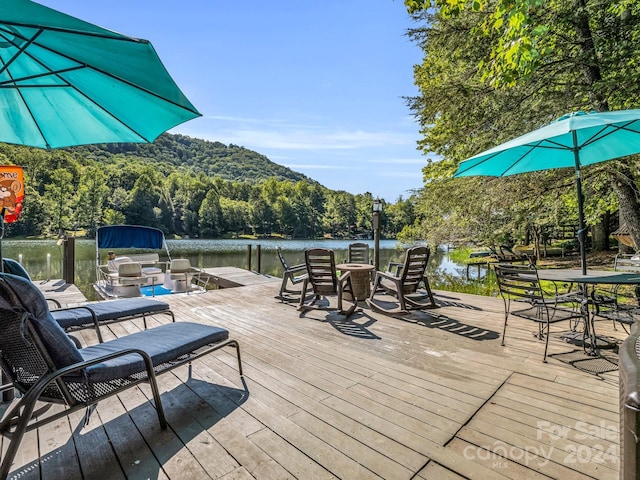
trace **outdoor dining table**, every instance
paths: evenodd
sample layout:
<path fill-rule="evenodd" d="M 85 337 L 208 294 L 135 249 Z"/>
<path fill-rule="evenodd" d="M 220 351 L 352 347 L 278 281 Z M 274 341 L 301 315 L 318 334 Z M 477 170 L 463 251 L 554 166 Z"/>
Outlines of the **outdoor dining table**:
<path fill-rule="evenodd" d="M 555 282 L 574 283 L 578 284 L 580 293 L 581 291 L 584 299 L 581 302 L 581 312 L 585 322 L 585 330 L 583 334 L 583 342 L 588 343 L 589 347 L 588 353 L 592 355 L 598 355 L 598 348 L 609 346 L 606 342 L 596 336 L 594 322 L 594 313 L 590 312 L 589 306 L 594 304 L 590 298 L 590 287 L 592 292 L 596 285 L 640 285 L 640 273 L 634 273 L 613 271 L 587 270 L 585 276 L 580 269 L 537 269 L 539 279 Z M 569 335 L 564 335 L 565 339 L 572 340 Z"/>

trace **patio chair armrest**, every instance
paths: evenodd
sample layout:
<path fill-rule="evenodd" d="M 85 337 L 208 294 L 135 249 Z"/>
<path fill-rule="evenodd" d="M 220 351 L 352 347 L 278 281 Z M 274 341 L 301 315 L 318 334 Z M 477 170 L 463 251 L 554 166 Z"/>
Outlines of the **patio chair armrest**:
<path fill-rule="evenodd" d="M 109 353 L 92 359 L 66 366 L 51 373 L 43 377 L 32 387 L 24 394 L 25 400 L 30 396 L 35 396 L 35 399 L 38 399 L 40 395 L 46 388 L 49 384 L 62 377 L 68 374 L 111 359 L 132 354 L 137 354 L 141 356 L 144 362 L 148 377 L 154 377 L 153 363 L 150 356 L 144 351 L 139 349 L 126 349 L 121 351 Z"/>
<path fill-rule="evenodd" d="M 389 262 L 387 268 L 387 273 L 389 273 L 396 276 L 399 276 L 400 271 L 404 264 L 399 262 Z"/>
<path fill-rule="evenodd" d="M 398 280 L 398 276 L 394 275 L 393 274 L 389 272 L 377 271 L 376 273 L 376 277 L 380 277 L 385 278 L 394 282 Z"/>
<path fill-rule="evenodd" d="M 73 307 L 67 307 L 55 309 L 52 311 L 53 313 L 60 312 L 78 310 L 84 310 L 88 311 L 91 317 L 94 327 L 96 331 L 99 342 L 102 343 L 103 341 L 102 336 L 100 330 L 100 326 L 99 321 L 96 314 L 94 310 L 88 306 L 81 305 Z M 70 328 L 70 325 L 62 324 L 60 326 L 64 329 Z M 60 319 L 56 319 L 57 321 Z"/>
<path fill-rule="evenodd" d="M 346 272 L 342 273 L 338 280 L 340 284 L 344 283 L 350 279 L 351 274 L 350 270 L 349 272 Z"/>
<path fill-rule="evenodd" d="M 292 273 L 296 273 L 300 271 L 306 271 L 306 264 L 300 264 L 289 267 L 287 270 L 287 272 Z"/>
<path fill-rule="evenodd" d="M 63 307 L 62 306 L 61 302 L 54 298 L 50 298 L 48 297 L 44 299 L 48 302 L 50 302 L 54 305 L 55 309 L 59 309 Z"/>

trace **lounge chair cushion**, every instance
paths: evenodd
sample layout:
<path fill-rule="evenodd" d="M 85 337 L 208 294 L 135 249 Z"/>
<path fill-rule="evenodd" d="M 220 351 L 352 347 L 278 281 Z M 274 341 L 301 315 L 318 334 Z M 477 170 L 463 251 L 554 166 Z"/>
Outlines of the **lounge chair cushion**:
<path fill-rule="evenodd" d="M 85 305 L 94 311 L 99 321 L 105 321 L 114 320 L 123 316 L 137 316 L 145 314 L 149 314 L 169 310 L 170 307 L 168 303 L 156 300 L 143 298 L 130 298 L 110 301 L 93 302 Z"/>
<path fill-rule="evenodd" d="M 57 369 L 82 361 L 82 357 L 77 348 L 68 336 L 51 315 L 45 298 L 39 289 L 29 280 L 23 277 L 10 274 L 0 274 L 0 276 L 14 292 L 26 311 L 30 313 L 32 322 L 37 334 L 43 343 Z M 0 298 L 1 307 L 11 310 L 13 303 L 12 299 Z"/>
<path fill-rule="evenodd" d="M 150 355 L 154 365 L 174 360 L 208 344 L 215 343 L 228 339 L 229 332 L 222 328 L 210 326 L 189 322 L 177 322 L 159 326 L 154 328 L 122 337 L 103 343 L 90 346 L 79 350 L 83 360 L 90 360 L 103 355 L 128 349 L 141 349 Z M 87 373 L 91 381 L 106 381 L 120 378 L 137 373 L 144 370 L 144 364 L 142 358 L 138 355 L 126 355 L 87 368 Z"/>
<path fill-rule="evenodd" d="M 18 262 L 12 259 L 5 258 L 2 259 L 4 268 L 4 272 L 16 275 L 21 276 L 30 280 L 31 279 L 28 273 L 24 267 Z"/>
<path fill-rule="evenodd" d="M 168 303 L 151 299 L 143 298 L 128 298 L 109 301 L 91 302 L 83 305 L 83 307 L 87 307 L 94 312 L 98 321 L 103 322 L 116 320 L 125 317 L 134 317 L 166 311 L 170 308 Z M 93 320 L 90 311 L 85 308 L 72 308 L 74 309 L 56 310 L 51 312 L 52 316 L 60 325 L 64 329 L 73 327 L 77 327 L 87 325 L 93 325 Z"/>

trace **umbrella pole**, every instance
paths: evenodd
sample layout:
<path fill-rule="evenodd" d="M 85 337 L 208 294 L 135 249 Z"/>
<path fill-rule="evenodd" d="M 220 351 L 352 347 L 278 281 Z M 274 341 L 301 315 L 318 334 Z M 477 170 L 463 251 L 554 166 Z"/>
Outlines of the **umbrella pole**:
<path fill-rule="evenodd" d="M 578 213 L 579 217 L 578 234 L 582 274 L 586 276 L 586 257 L 585 234 L 586 227 L 585 226 L 583 204 L 580 159 L 579 154 L 579 148 L 577 144 L 577 134 L 574 129 L 572 132 L 574 146 L 573 149 L 575 162 L 576 182 L 576 187 L 578 199 Z"/>

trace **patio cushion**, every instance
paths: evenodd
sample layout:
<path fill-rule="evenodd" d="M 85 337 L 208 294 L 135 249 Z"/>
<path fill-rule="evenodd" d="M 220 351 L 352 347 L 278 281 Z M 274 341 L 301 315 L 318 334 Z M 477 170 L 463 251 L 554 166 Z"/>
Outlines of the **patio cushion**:
<path fill-rule="evenodd" d="M 226 329 L 189 322 L 177 322 L 159 326 L 154 328 L 125 336 L 103 343 L 87 347 L 79 350 L 83 360 L 90 360 L 103 355 L 128 349 L 141 349 L 151 356 L 154 366 L 180 357 L 211 343 L 217 343 L 228 339 L 229 333 Z M 87 368 L 87 373 L 92 381 L 106 381 L 131 375 L 144 370 L 144 364 L 141 356 L 132 354 L 109 360 Z"/>
<path fill-rule="evenodd" d="M 110 301 L 93 302 L 85 305 L 96 313 L 98 321 L 107 321 L 117 319 L 124 316 L 138 316 L 165 311 L 170 308 L 168 303 L 152 299 L 142 298 L 129 298 Z"/>
<path fill-rule="evenodd" d="M 38 288 L 29 280 L 17 275 L 1 273 L 0 277 L 13 291 L 26 311 L 30 313 L 33 326 L 57 369 L 82 361 L 82 357 L 74 344 L 64 331 L 51 315 L 45 298 Z M 12 311 L 15 300 L 0 297 L 1 307 Z"/>
<path fill-rule="evenodd" d="M 89 325 L 93 325 L 93 319 L 90 311 L 86 308 L 71 308 L 73 309 L 54 310 L 50 312 L 53 319 L 64 329 L 74 326 Z"/>
<path fill-rule="evenodd" d="M 128 298 L 109 301 L 91 302 L 82 305 L 83 308 L 78 308 L 58 310 L 53 310 L 51 313 L 53 317 L 60 325 L 64 329 L 72 327 L 77 327 L 85 325 L 93 325 L 93 321 L 91 313 L 88 309 L 94 312 L 98 321 L 103 322 L 116 320 L 121 318 L 134 317 L 166 311 L 170 308 L 168 303 L 146 298 Z"/>

